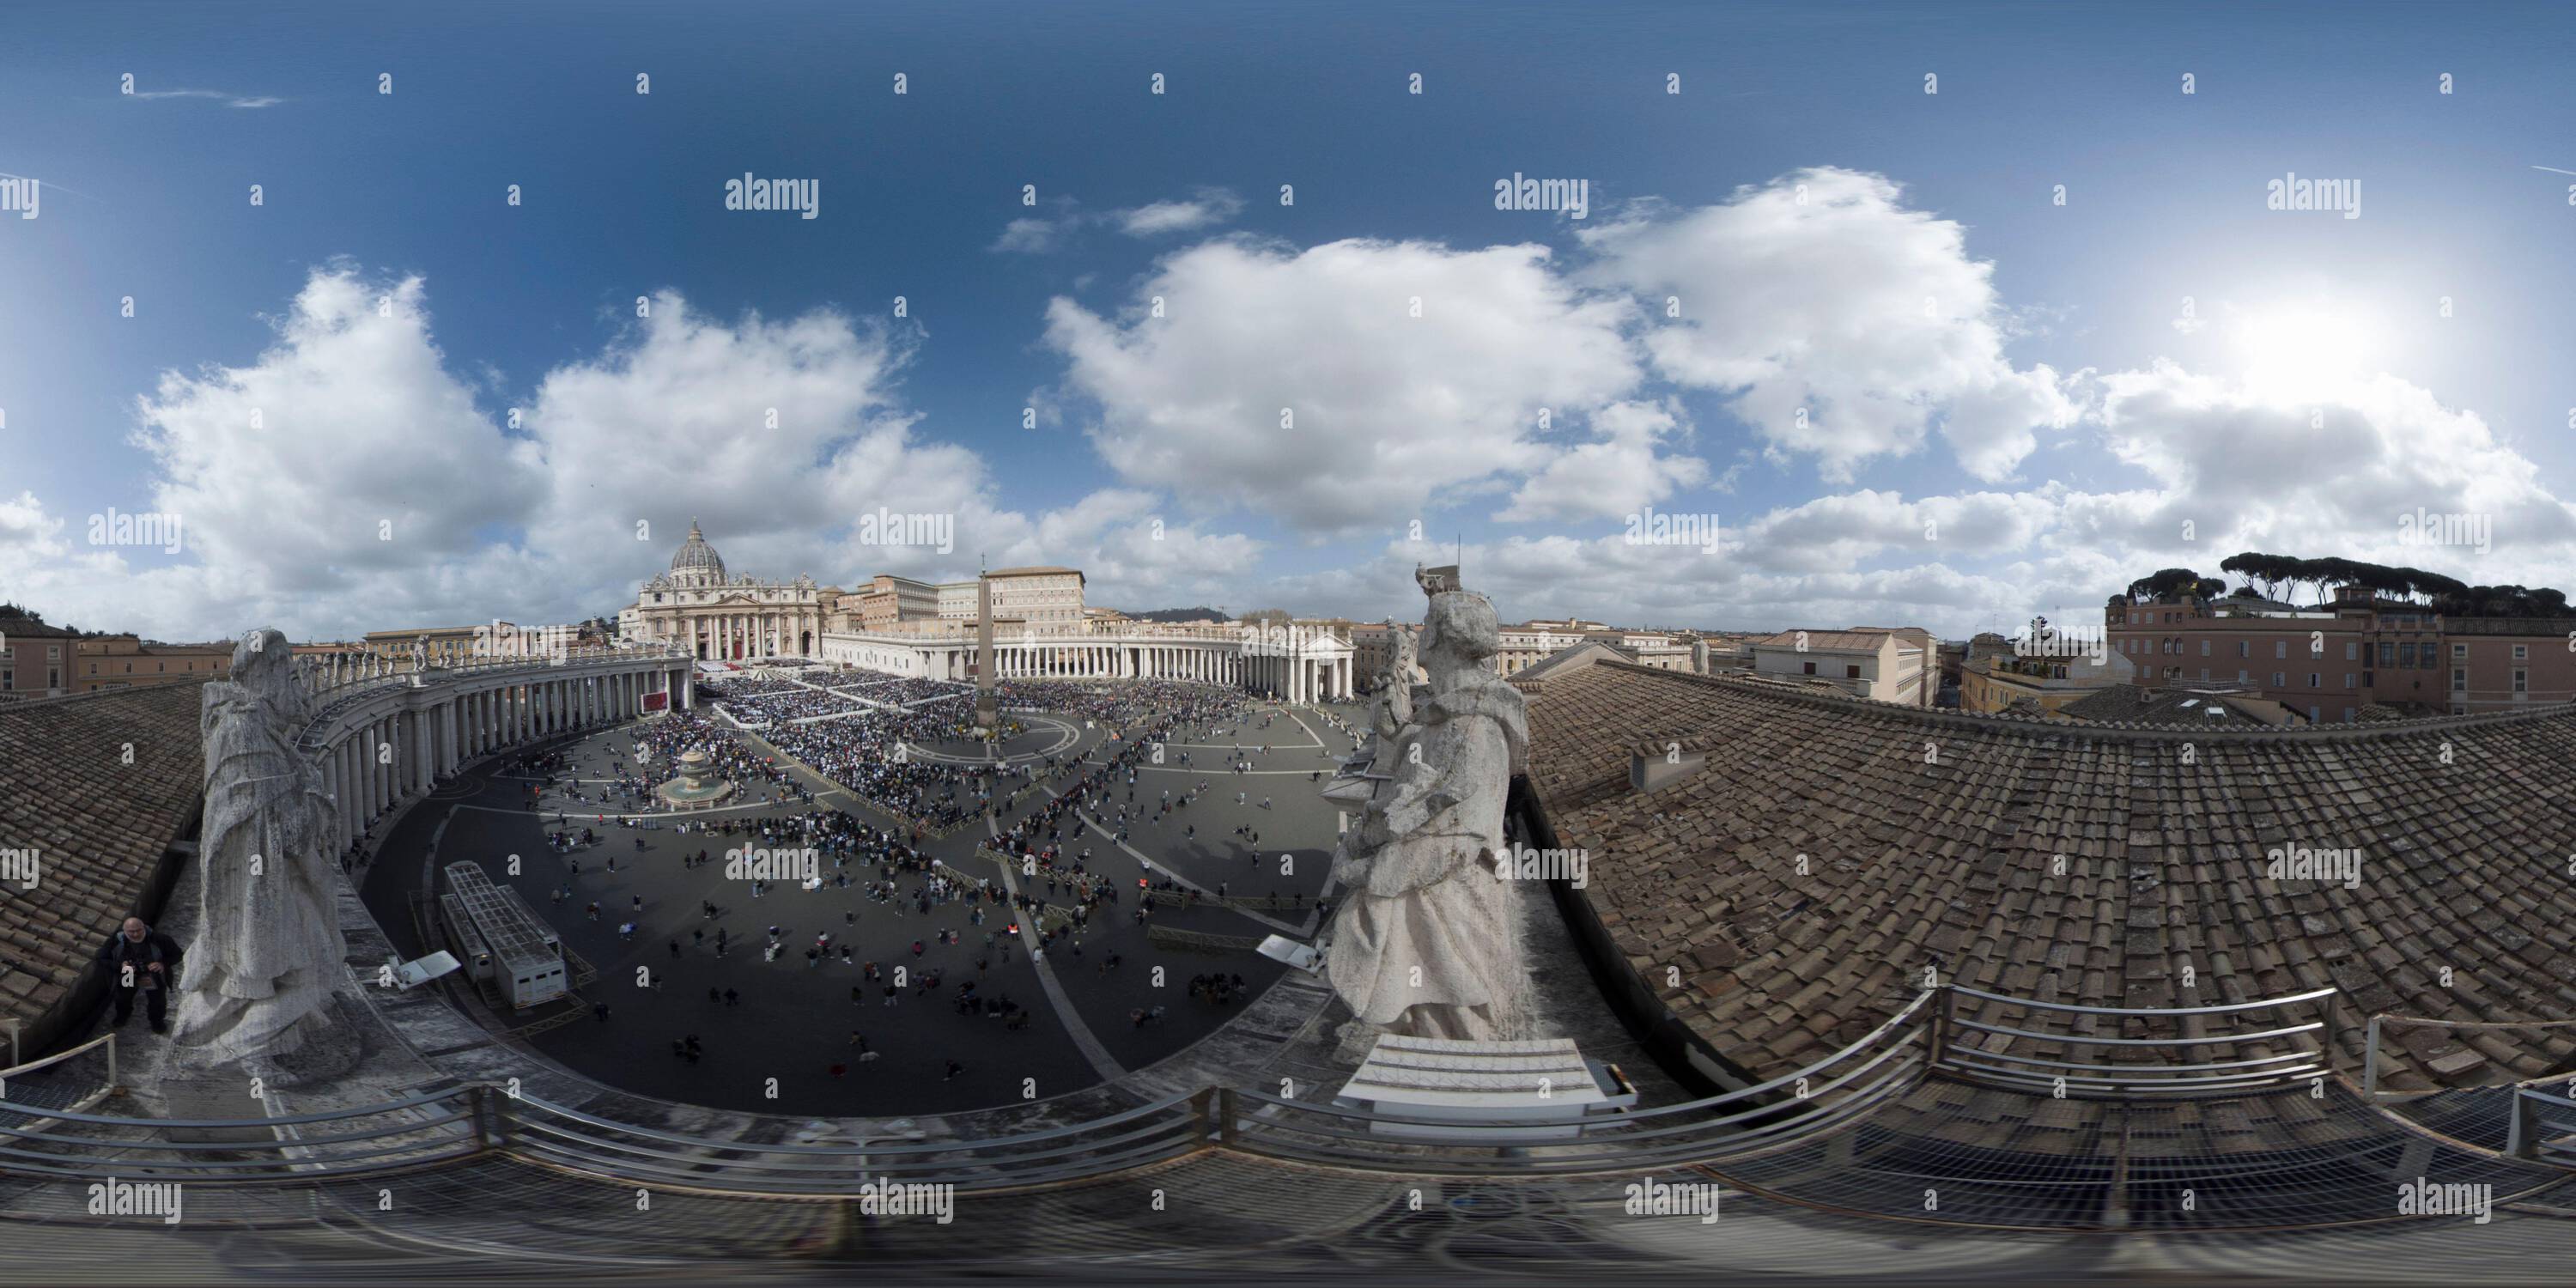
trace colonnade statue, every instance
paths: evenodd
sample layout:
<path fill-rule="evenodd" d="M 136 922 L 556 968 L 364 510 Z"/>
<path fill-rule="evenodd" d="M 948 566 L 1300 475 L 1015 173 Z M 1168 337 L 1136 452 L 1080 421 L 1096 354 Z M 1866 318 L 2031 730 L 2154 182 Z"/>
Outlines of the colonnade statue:
<path fill-rule="evenodd" d="M 180 985 L 172 1043 L 179 1064 L 201 1069 L 248 1060 L 267 1070 L 333 1026 L 331 996 L 348 979 L 336 913 L 337 880 L 327 839 L 331 806 L 316 764 L 293 744 L 314 714 L 294 677 L 291 647 L 281 632 L 265 629 L 247 633 L 234 649 L 229 679 L 206 684 L 200 701 L 205 797 L 197 870 L 198 925 Z"/>
<path fill-rule="evenodd" d="M 1343 836 L 1334 856 L 1334 875 L 1346 892 L 1324 949 L 1324 973 L 1362 1025 L 1406 1036 L 1491 1040 L 1517 1038 L 1527 1023 L 1529 981 L 1519 942 L 1518 899 L 1497 873 L 1509 779 L 1526 765 L 1527 733 L 1523 697 L 1484 665 L 1500 649 L 1497 614 L 1486 596 L 1454 587 L 1454 574 L 1424 583 L 1431 600 L 1417 650 L 1428 685 L 1410 686 L 1401 645 L 1371 717 L 1379 739 L 1371 765 L 1374 789 L 1359 824 Z"/>

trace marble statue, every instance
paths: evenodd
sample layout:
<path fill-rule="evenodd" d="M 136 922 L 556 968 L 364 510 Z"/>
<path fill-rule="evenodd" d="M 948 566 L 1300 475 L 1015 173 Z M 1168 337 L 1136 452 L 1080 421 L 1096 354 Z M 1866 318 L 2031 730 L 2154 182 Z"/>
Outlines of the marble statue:
<path fill-rule="evenodd" d="M 1453 587 L 1454 577 L 1425 586 L 1432 599 L 1417 649 L 1430 683 L 1405 696 L 1410 714 L 1380 749 L 1392 777 L 1378 783 L 1362 817 L 1337 848 L 1333 873 L 1345 893 L 1324 951 L 1326 977 L 1365 1027 L 1408 1036 L 1493 1040 L 1515 1038 L 1524 1026 L 1530 985 L 1519 948 L 1517 899 L 1496 873 L 1509 779 L 1526 764 L 1527 734 L 1522 697 L 1485 665 L 1500 649 L 1497 614 L 1485 596 Z"/>
<path fill-rule="evenodd" d="M 430 652 L 427 636 L 417 636 L 410 647 L 414 673 L 424 671 L 428 668 Z"/>
<path fill-rule="evenodd" d="M 1379 688 L 1373 699 L 1370 720 L 1372 754 L 1367 773 L 1381 779 L 1392 774 L 1395 747 L 1405 727 L 1413 722 L 1418 649 L 1417 638 L 1411 630 L 1392 631 L 1389 663 L 1379 678 Z"/>
<path fill-rule="evenodd" d="M 200 699 L 205 801 L 197 868 L 198 918 L 179 992 L 171 1046 L 181 1065 L 204 1068 L 250 1061 L 260 1065 L 293 1054 L 333 1025 L 332 995 L 348 979 L 336 911 L 337 882 L 326 838 L 330 804 L 316 766 L 293 742 L 313 713 L 291 672 L 291 647 L 281 633 L 270 628 L 246 634 L 234 649 L 229 679 L 207 684 Z"/>

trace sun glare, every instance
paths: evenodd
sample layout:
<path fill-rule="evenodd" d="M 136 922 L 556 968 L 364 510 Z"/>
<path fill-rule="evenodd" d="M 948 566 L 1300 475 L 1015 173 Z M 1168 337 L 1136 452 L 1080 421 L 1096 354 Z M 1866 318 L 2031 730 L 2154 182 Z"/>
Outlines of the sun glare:
<path fill-rule="evenodd" d="M 2262 396 L 2300 400 L 2332 396 L 2368 378 L 2378 357 L 2378 332 L 2366 315 L 2347 309 L 2307 306 L 2247 312 L 2237 323 L 2232 340 L 2241 357 L 2247 387 Z"/>

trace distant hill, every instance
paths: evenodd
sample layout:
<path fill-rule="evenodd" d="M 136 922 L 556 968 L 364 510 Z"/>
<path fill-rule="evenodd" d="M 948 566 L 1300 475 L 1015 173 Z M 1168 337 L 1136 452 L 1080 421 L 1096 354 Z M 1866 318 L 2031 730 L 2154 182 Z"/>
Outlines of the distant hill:
<path fill-rule="evenodd" d="M 1128 617 L 1135 620 L 1163 623 L 1173 623 L 1204 620 L 1223 621 L 1231 620 L 1225 614 L 1214 608 L 1192 608 L 1127 613 Z"/>

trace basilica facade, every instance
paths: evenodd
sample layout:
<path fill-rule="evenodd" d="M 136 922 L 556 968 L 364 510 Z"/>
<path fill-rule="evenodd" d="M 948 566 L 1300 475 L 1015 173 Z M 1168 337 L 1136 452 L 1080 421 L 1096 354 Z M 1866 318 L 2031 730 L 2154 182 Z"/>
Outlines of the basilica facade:
<path fill-rule="evenodd" d="M 731 575 L 695 522 L 668 569 L 643 583 L 637 602 L 619 613 L 619 636 L 627 642 L 677 644 L 698 661 L 744 663 L 801 657 L 834 667 L 951 681 L 973 679 L 981 670 L 975 621 L 927 611 L 950 588 L 885 576 L 875 580 L 888 602 L 870 620 L 870 591 L 848 595 L 801 575 L 789 583 Z M 1083 607 L 1083 573 L 1070 567 L 1005 568 L 981 576 L 994 585 L 994 673 L 998 678 L 1143 679 L 1186 680 L 1237 687 L 1302 703 L 1347 700 L 1356 691 L 1348 624 L 1301 622 L 1264 626 L 1237 623 L 1186 625 L 1090 616 Z"/>
<path fill-rule="evenodd" d="M 620 635 L 628 641 L 676 643 L 703 661 L 745 661 L 780 658 L 820 658 L 827 615 L 841 593 L 836 588 L 819 586 L 805 574 L 787 582 L 761 580 L 747 575 L 729 577 L 725 565 L 693 520 L 687 539 L 674 556 L 669 570 L 644 582 L 635 605 L 620 612 Z"/>

